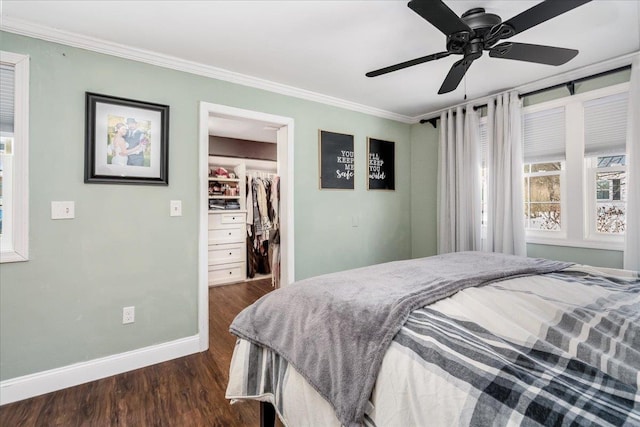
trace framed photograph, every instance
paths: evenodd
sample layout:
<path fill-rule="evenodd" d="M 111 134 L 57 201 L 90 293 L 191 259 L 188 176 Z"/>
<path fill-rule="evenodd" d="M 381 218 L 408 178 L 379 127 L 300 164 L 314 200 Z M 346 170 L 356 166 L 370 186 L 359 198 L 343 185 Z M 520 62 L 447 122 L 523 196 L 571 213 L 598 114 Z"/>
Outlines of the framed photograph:
<path fill-rule="evenodd" d="M 354 137 L 351 135 L 319 130 L 319 173 L 320 189 L 354 189 Z"/>
<path fill-rule="evenodd" d="M 85 139 L 85 183 L 137 184 L 154 185 L 168 185 L 169 106 L 86 92 Z"/>
<path fill-rule="evenodd" d="M 394 142 L 371 138 L 367 138 L 368 188 L 370 190 L 395 190 L 395 146 Z"/>

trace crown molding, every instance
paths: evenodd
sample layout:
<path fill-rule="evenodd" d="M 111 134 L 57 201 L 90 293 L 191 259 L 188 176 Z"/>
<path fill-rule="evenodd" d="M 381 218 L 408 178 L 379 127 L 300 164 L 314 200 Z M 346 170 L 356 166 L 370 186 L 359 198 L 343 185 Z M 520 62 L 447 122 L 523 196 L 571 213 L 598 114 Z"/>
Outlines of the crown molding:
<path fill-rule="evenodd" d="M 237 84 L 289 96 L 316 102 L 357 112 L 405 123 L 417 123 L 417 118 L 407 116 L 307 90 L 274 82 L 267 80 L 175 57 L 82 35 L 52 28 L 9 17 L 2 16 L 0 30 L 96 52 L 184 72 Z"/>

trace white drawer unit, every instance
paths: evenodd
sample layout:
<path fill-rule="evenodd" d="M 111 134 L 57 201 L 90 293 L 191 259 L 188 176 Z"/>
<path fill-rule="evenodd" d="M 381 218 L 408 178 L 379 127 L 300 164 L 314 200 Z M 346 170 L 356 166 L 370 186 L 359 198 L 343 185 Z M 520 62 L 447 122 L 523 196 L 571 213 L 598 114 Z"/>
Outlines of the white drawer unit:
<path fill-rule="evenodd" d="M 208 230 L 208 241 L 209 245 L 218 244 L 223 244 L 237 242 L 245 242 L 245 237 L 244 226 L 242 229 L 238 228 L 230 229 L 218 229 Z"/>
<path fill-rule="evenodd" d="M 246 279 L 245 264 L 243 263 L 230 264 L 213 266 L 209 266 L 209 271 L 208 276 L 210 285 L 216 285 L 241 281 Z"/>
<path fill-rule="evenodd" d="M 209 265 L 216 265 L 239 262 L 243 262 L 246 252 L 246 244 L 235 243 L 233 244 L 228 244 L 210 245 L 208 254 L 209 260 Z"/>
<path fill-rule="evenodd" d="M 245 223 L 245 213 L 216 213 L 214 214 L 210 214 L 209 218 L 209 229 L 219 229 L 236 228 L 240 225 Z"/>
<path fill-rule="evenodd" d="M 246 279 L 246 211 L 216 211 L 209 213 L 208 242 L 209 285 L 217 285 L 238 282 Z"/>

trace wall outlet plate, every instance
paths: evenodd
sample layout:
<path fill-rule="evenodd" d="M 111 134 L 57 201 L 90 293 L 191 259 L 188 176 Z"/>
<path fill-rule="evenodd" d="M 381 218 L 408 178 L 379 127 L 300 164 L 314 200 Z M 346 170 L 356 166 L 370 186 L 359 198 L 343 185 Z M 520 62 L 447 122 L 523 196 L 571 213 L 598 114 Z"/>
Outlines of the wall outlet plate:
<path fill-rule="evenodd" d="M 127 324 L 134 323 L 135 321 L 135 308 L 134 306 L 131 306 L 127 307 L 123 307 L 122 314 L 122 322 L 123 324 Z"/>

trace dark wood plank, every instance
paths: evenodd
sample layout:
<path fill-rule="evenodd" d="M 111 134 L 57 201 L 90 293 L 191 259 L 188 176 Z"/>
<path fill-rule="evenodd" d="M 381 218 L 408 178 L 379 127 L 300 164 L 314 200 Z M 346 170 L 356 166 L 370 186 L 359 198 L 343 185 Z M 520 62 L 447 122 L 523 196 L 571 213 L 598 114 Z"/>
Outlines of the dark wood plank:
<path fill-rule="evenodd" d="M 245 402 L 231 405 L 224 397 L 228 379 L 228 371 L 236 338 L 228 332 L 228 327 L 235 316 L 245 307 L 273 289 L 269 279 L 252 282 L 209 288 L 210 330 L 210 347 L 208 351 L 192 355 L 14 403 L 0 407 L 0 426 L 202 426 L 239 427 L 260 425 L 260 402 Z"/>

